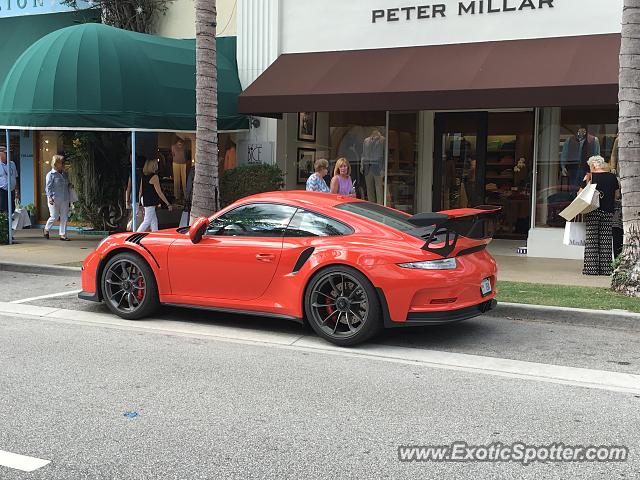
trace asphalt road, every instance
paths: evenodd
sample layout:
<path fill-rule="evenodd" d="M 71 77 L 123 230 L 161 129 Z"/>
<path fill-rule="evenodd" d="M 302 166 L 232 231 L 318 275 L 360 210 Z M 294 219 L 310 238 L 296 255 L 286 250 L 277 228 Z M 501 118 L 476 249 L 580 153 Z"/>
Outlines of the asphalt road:
<path fill-rule="evenodd" d="M 487 316 L 447 327 L 386 332 L 368 349 L 325 349 L 321 341 L 290 342 L 310 332 L 294 324 L 262 318 L 249 318 L 179 309 L 164 309 L 156 319 L 139 322 L 112 321 L 100 305 L 84 304 L 69 296 L 33 301 L 26 304 L 63 308 L 53 317 L 39 317 L 32 314 L 0 314 L 0 450 L 52 461 L 31 474 L 0 466 L 0 479 L 71 479 L 366 478 L 532 478 L 637 478 L 640 473 L 639 447 L 640 393 L 627 393 L 544 381 L 545 366 L 563 365 L 608 372 L 640 373 L 640 335 L 633 332 L 562 325 L 545 318 L 525 323 Z M 627 445 L 632 453 L 626 463 L 542 463 L 526 466 L 515 463 L 403 463 L 398 460 L 398 445 L 441 445 L 460 440 L 476 444 L 502 443 Z M 539 375 L 537 380 L 445 367 L 400 358 L 421 352 L 473 358 L 523 360 Z M 11 286 L 21 299 L 41 295 L 40 285 L 55 285 L 61 277 L 39 278 L 14 274 Z M 223 337 L 226 331 L 240 331 L 233 339 Z M 397 357 L 379 356 L 386 351 L 400 352 Z M 78 289 L 77 285 L 65 285 L 58 291 Z"/>

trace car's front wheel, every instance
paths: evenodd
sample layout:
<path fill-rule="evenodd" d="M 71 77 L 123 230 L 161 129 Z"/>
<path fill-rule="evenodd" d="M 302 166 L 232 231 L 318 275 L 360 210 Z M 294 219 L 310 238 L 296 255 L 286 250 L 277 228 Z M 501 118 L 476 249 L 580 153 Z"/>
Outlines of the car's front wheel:
<path fill-rule="evenodd" d="M 336 265 L 324 269 L 315 274 L 311 279 L 305 294 L 305 312 L 308 323 L 318 335 L 339 346 L 350 346 L 366 341 L 380 331 L 382 324 L 380 303 L 373 285 L 363 274 L 352 268 L 340 265 Z"/>
<path fill-rule="evenodd" d="M 151 314 L 159 305 L 157 285 L 153 272 L 145 260 L 133 253 L 119 253 L 109 260 L 102 273 L 102 296 L 109 309 L 114 313 L 123 318 L 133 320 L 141 318 Z"/>

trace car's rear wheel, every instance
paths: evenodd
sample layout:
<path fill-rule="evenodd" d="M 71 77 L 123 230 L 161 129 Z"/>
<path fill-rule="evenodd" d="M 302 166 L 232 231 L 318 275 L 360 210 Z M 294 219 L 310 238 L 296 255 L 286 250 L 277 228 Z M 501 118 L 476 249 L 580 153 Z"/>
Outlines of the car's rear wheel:
<path fill-rule="evenodd" d="M 380 303 L 373 285 L 364 275 L 356 270 L 346 266 L 336 265 L 322 270 L 315 274 L 310 281 L 305 296 L 305 312 L 308 323 L 318 335 L 337 345 L 348 346 L 364 342 L 380 331 L 382 324 Z"/>
<path fill-rule="evenodd" d="M 123 318 L 132 320 L 139 319 L 151 314 L 159 305 L 157 285 L 153 272 L 145 260 L 133 253 L 120 253 L 110 259 L 103 270 L 102 279 L 102 296 L 109 309 L 114 313 Z"/>

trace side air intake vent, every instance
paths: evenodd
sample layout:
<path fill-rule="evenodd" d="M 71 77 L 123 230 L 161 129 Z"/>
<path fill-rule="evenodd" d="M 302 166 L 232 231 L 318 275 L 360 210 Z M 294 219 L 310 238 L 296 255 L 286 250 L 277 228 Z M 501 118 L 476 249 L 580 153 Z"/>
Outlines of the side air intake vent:
<path fill-rule="evenodd" d="M 306 249 L 300 254 L 300 255 L 293 269 L 292 273 L 296 274 L 297 273 L 298 273 L 313 253 L 314 251 L 314 247 L 310 247 Z"/>
<path fill-rule="evenodd" d="M 135 233 L 127 238 L 126 241 L 127 242 L 136 244 L 140 244 L 141 240 L 146 237 L 149 233 Z"/>

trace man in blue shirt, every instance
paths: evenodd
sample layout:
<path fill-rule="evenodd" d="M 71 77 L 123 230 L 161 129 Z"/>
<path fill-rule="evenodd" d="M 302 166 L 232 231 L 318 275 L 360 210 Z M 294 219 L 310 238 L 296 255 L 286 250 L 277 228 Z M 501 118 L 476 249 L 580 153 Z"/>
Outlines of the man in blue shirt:
<path fill-rule="evenodd" d="M 11 200 L 10 204 L 12 210 L 15 200 L 16 188 L 18 175 L 16 167 L 14 162 L 7 159 L 6 146 L 0 146 L 0 212 L 8 212 L 8 190 L 11 190 Z M 9 177 L 10 179 L 10 186 L 9 183 Z"/>

